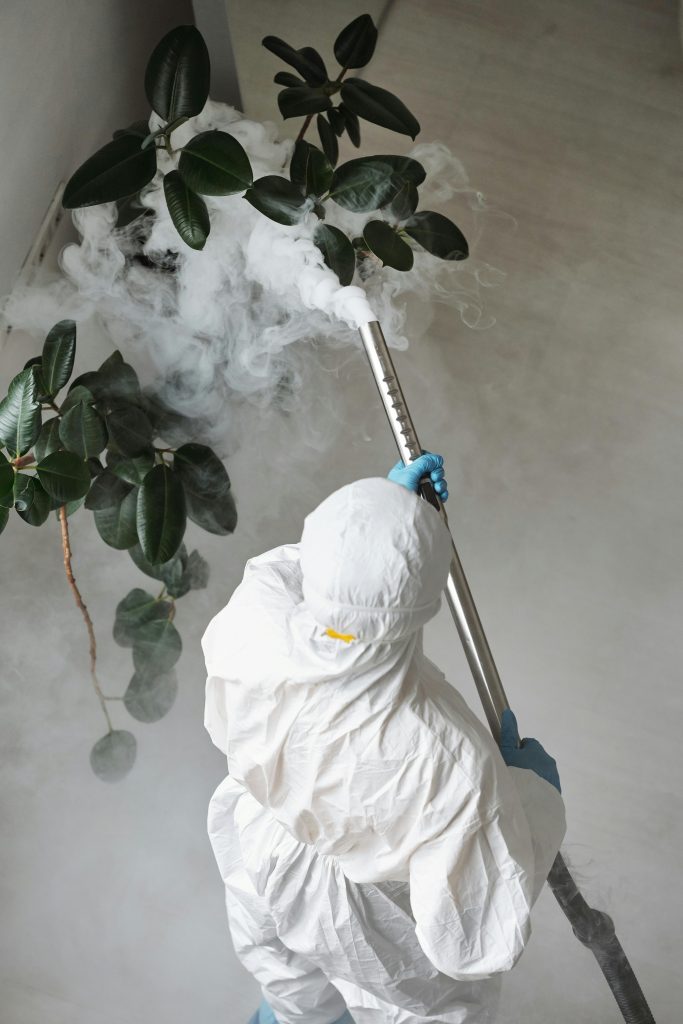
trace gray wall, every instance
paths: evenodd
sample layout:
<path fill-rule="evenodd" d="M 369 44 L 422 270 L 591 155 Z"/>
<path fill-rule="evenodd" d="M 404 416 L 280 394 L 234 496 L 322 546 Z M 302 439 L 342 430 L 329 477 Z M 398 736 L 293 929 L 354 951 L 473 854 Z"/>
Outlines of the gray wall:
<path fill-rule="evenodd" d="M 421 118 L 425 142 L 440 138 L 454 149 L 494 208 L 479 255 L 509 275 L 486 303 L 498 322 L 486 332 L 471 332 L 438 308 L 429 336 L 397 361 L 424 443 L 445 453 L 453 486 L 450 516 L 494 651 L 525 732 L 538 735 L 558 758 L 568 810 L 567 852 L 589 897 L 612 913 L 659 1020 L 674 1021 L 683 1002 L 678 957 L 682 903 L 677 879 L 682 830 L 679 759 L 681 576 L 680 396 L 683 386 L 681 260 L 682 72 L 674 6 L 647 2 L 522 3 L 397 0 L 386 25 L 371 78 L 398 93 Z M 216 873 L 204 834 L 205 805 L 224 768 L 201 728 L 203 673 L 197 641 L 208 618 L 229 596 L 249 555 L 296 536 L 311 504 L 351 477 L 385 472 L 395 457 L 360 354 L 339 369 L 338 436 L 327 452 L 300 452 L 273 512 L 268 491 L 269 462 L 281 462 L 297 433 L 284 417 L 273 424 L 268 446 L 245 443 L 229 462 L 242 522 L 234 539 L 200 540 L 214 567 L 211 588 L 182 602 L 180 626 L 186 641 L 178 702 L 164 722 L 138 732 L 140 760 L 126 782 L 107 788 L 90 776 L 86 755 L 102 724 L 88 681 L 84 632 L 63 579 L 56 525 L 33 532 L 14 521 L 0 543 L 3 580 L 12 580 L 12 598 L 5 591 L 2 712 L 4 834 L 1 874 L 3 1017 L 10 1024 L 141 1024 L 153 1020 L 246 1020 L 257 993 L 230 953 Z M 597 970 L 546 893 L 539 902 L 533 942 L 508 982 L 502 1021 L 616 1022 L 619 1018 Z M 375 5 L 232 0 L 231 25 L 247 113 L 276 118 L 273 58 L 258 47 L 265 32 L 329 49 L 338 25 Z M 3 213 L 20 200 L 28 166 L 43 177 L 34 205 L 42 212 L 56 173 L 63 174 L 98 138 L 78 133 L 73 99 L 38 109 L 33 90 L 54 96 L 54 80 L 32 76 L 3 31 L 3 44 L 22 72 L 31 104 L 26 123 L 35 156 L 3 178 Z M 104 552 L 87 515 L 74 522 L 76 568 L 102 639 L 102 675 L 113 693 L 125 689 L 130 665 L 107 637 L 114 606 L 131 585 L 144 585 L 124 556 Z M 113 20 L 124 5 L 70 5 L 70 45 L 89 56 L 89 99 L 111 37 L 104 9 Z M 444 612 L 427 631 L 426 648 L 476 706 L 452 626 Z M 2 362 L 5 381 L 31 352 L 26 336 L 15 335 Z M 107 349 L 96 330 L 83 331 L 82 350 L 89 361 Z M 7 4 L 15 40 L 23 40 L 27 7 Z M 396 139 L 372 128 L 364 133 L 368 151 L 381 152 Z M 31 17 L 49 52 L 61 34 Z M 156 25 L 140 43 L 135 82 Z M 22 214 L 26 244 L 31 238 L 31 208 Z M 5 251 L 6 279 L 17 261 Z M 50 132 L 56 109 L 62 131 Z"/>

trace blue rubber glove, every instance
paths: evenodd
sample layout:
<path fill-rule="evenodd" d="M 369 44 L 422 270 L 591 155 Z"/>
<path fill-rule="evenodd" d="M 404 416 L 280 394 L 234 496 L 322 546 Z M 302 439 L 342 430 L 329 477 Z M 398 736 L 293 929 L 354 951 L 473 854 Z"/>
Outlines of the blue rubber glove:
<path fill-rule="evenodd" d="M 431 479 L 432 484 L 440 500 L 444 503 L 448 498 L 448 492 L 443 465 L 443 459 L 441 455 L 426 452 L 412 463 L 406 466 L 402 460 L 398 461 L 388 474 L 388 479 L 417 493 L 421 479 L 427 476 Z"/>
<path fill-rule="evenodd" d="M 520 741 L 516 718 L 512 710 L 507 709 L 503 712 L 501 723 L 500 749 L 504 760 L 508 766 L 527 769 L 534 772 L 561 792 L 560 780 L 555 760 L 547 753 L 538 740 L 531 738 L 525 738 Z"/>

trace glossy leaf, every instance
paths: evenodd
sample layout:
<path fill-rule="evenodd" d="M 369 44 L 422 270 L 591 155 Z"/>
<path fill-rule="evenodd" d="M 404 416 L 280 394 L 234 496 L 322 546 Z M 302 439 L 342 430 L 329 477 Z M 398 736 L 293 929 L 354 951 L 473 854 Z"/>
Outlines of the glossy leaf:
<path fill-rule="evenodd" d="M 78 455 L 84 460 L 97 455 L 105 448 L 107 442 L 107 431 L 101 418 L 93 407 L 85 402 L 76 402 L 62 418 L 59 428 L 59 436 L 64 448 Z"/>
<path fill-rule="evenodd" d="M 133 647 L 133 661 L 137 672 L 146 674 L 151 672 L 158 674 L 169 671 L 177 661 L 182 651 L 182 642 L 178 631 L 169 619 L 158 619 L 144 624 L 137 633 Z"/>
<path fill-rule="evenodd" d="M 200 444 L 191 443 L 182 446 L 175 452 L 174 467 L 181 480 L 186 497 L 187 511 L 190 518 L 208 532 L 223 535 L 233 532 L 237 522 L 237 514 L 231 488 L 229 477 L 221 461 L 210 448 Z"/>
<path fill-rule="evenodd" d="M 277 37 L 273 36 L 266 36 L 262 41 L 263 46 L 295 69 L 305 80 L 310 85 L 319 86 L 327 83 L 328 77 L 323 60 L 314 49 L 307 47 L 297 50 Z"/>
<path fill-rule="evenodd" d="M 188 559 L 187 550 L 183 542 L 174 556 L 166 562 L 154 566 L 145 556 L 139 544 L 130 549 L 129 553 L 136 566 L 145 574 L 164 583 L 169 593 L 174 597 L 180 597 L 190 589 L 189 584 L 183 590 L 182 581 Z"/>
<path fill-rule="evenodd" d="M 40 462 L 48 455 L 57 450 L 61 447 L 61 442 L 59 434 L 60 421 L 58 417 L 53 417 L 43 423 L 39 434 L 33 446 L 33 450 L 36 462 Z"/>
<path fill-rule="evenodd" d="M 299 87 L 284 88 L 278 95 L 278 106 L 283 118 L 286 119 L 308 115 L 330 109 L 332 105 L 331 98 L 321 91 L 304 85 Z"/>
<path fill-rule="evenodd" d="M 286 87 L 300 87 L 306 84 L 304 80 L 288 72 L 281 71 L 276 74 L 273 79 L 274 83 Z"/>
<path fill-rule="evenodd" d="M 208 50 L 201 34 L 195 26 L 186 25 L 173 28 L 155 48 L 148 63 L 145 75 L 145 92 L 154 111 L 168 122 L 181 117 L 193 117 L 201 112 L 209 95 L 210 79 L 210 62 Z"/>
<path fill-rule="evenodd" d="M 286 178 L 275 175 L 267 175 L 257 180 L 252 187 L 245 194 L 245 199 L 261 213 L 280 224 L 291 225 L 299 222 L 303 214 L 302 208 L 306 205 L 306 199 L 295 185 Z"/>
<path fill-rule="evenodd" d="M 415 185 L 412 181 L 404 181 L 399 191 L 386 208 L 388 213 L 400 223 L 412 216 L 418 204 L 419 198 L 417 189 Z"/>
<path fill-rule="evenodd" d="M 134 546 L 138 541 L 136 526 L 137 490 L 133 490 L 125 496 L 119 505 L 94 510 L 94 519 L 97 530 L 104 541 L 110 546 L 118 550 L 125 550 Z"/>
<path fill-rule="evenodd" d="M 370 15 L 364 14 L 355 19 L 341 31 L 334 43 L 334 50 L 335 58 L 343 68 L 357 69 L 365 66 L 370 61 L 375 49 L 377 38 L 377 30 Z"/>
<path fill-rule="evenodd" d="M 355 252 L 352 244 L 344 232 L 334 226 L 321 224 L 317 229 L 314 238 L 315 243 L 320 250 L 327 266 L 336 273 L 342 286 L 350 285 L 354 275 L 355 267 Z"/>
<path fill-rule="evenodd" d="M 82 384 L 74 382 L 62 403 L 60 409 L 62 416 L 64 416 L 72 409 L 81 403 L 93 404 L 95 400 L 95 396 L 91 390 Z"/>
<path fill-rule="evenodd" d="M 374 158 L 359 158 L 341 165 L 335 170 L 330 189 L 330 196 L 336 203 L 344 208 L 357 212 L 365 212 L 374 211 L 394 198 L 401 185 L 394 177 L 394 171 L 391 165 Z"/>
<path fill-rule="evenodd" d="M 85 500 L 85 507 L 91 510 L 104 509 L 119 505 L 126 496 L 132 489 L 132 484 L 124 481 L 118 477 L 108 467 L 93 482 Z"/>
<path fill-rule="evenodd" d="M 405 225 L 404 229 L 409 236 L 430 253 L 442 259 L 449 260 L 464 260 L 469 254 L 468 243 L 460 230 L 454 223 L 444 216 L 438 213 L 429 211 L 415 213 Z"/>
<path fill-rule="evenodd" d="M 240 143 L 233 136 L 221 131 L 213 130 L 198 134 L 183 148 L 179 161 L 178 170 L 185 184 L 195 193 L 214 196 L 229 195 L 243 192 L 253 184 L 253 174 L 248 157 Z"/>
<path fill-rule="evenodd" d="M 33 371 L 36 381 L 36 394 L 37 400 L 41 403 L 46 402 L 51 398 L 45 386 L 42 369 L 42 356 L 33 356 L 24 365 L 24 370 L 33 366 Z"/>
<path fill-rule="evenodd" d="M 166 202 L 173 224 L 184 242 L 195 250 L 203 249 L 210 231 L 210 220 L 207 206 L 200 196 L 189 188 L 176 169 L 164 175 L 163 184 Z"/>
<path fill-rule="evenodd" d="M 131 716 L 142 723 L 152 723 L 158 721 L 165 716 L 174 704 L 178 690 L 178 680 L 174 671 L 161 673 L 143 672 L 135 672 L 127 688 L 123 699 L 124 705 Z"/>
<path fill-rule="evenodd" d="M 74 363 L 76 346 L 76 325 L 73 320 L 65 319 L 54 325 L 49 332 L 44 343 L 42 354 L 42 378 L 46 392 L 50 396 L 55 396 L 67 382 L 72 372 Z"/>
<path fill-rule="evenodd" d="M 32 481 L 32 497 L 28 509 L 23 509 L 17 506 L 17 510 L 20 517 L 29 525 L 39 527 L 47 520 L 51 507 L 51 499 L 41 484 L 39 480 L 34 478 Z"/>
<path fill-rule="evenodd" d="M 41 411 L 37 396 L 36 376 L 33 367 L 27 367 L 15 376 L 10 383 L 7 395 L 0 404 L 0 439 L 13 456 L 20 456 L 26 453 L 39 435 L 41 427 Z"/>
<path fill-rule="evenodd" d="M 329 122 L 323 114 L 318 114 L 316 124 L 322 147 L 325 155 L 331 167 L 334 167 L 338 161 L 339 149 L 337 137 Z"/>
<path fill-rule="evenodd" d="M 154 457 L 151 452 L 134 458 L 128 458 L 109 451 L 107 455 L 107 467 L 120 479 L 136 486 L 141 484 L 154 465 Z"/>
<path fill-rule="evenodd" d="M 120 354 L 117 350 L 103 363 L 99 370 L 94 372 L 89 382 L 85 381 L 86 385 L 92 390 L 98 402 L 104 402 L 108 408 L 119 402 L 136 402 L 140 400 L 141 394 L 139 380 L 133 367 L 122 359 Z"/>
<path fill-rule="evenodd" d="M 14 480 L 14 469 L 2 451 L 0 453 L 0 495 L 7 493 L 12 489 Z"/>
<path fill-rule="evenodd" d="M 106 422 L 109 433 L 110 439 L 116 447 L 117 452 L 127 457 L 135 458 L 145 454 L 152 455 L 153 427 L 147 416 L 138 406 L 126 404 L 116 405 L 106 414 Z"/>
<path fill-rule="evenodd" d="M 327 119 L 328 119 L 334 133 L 337 137 L 341 137 L 345 129 L 346 124 L 343 112 L 338 108 L 331 108 L 326 114 Z"/>
<path fill-rule="evenodd" d="M 193 550 L 188 557 L 186 567 L 184 573 L 184 579 L 188 584 L 191 589 L 203 589 L 207 587 L 210 575 L 210 568 L 208 562 L 201 556 L 197 550 Z"/>
<path fill-rule="evenodd" d="M 388 91 L 372 85 L 362 79 L 353 78 L 344 80 L 341 87 L 341 96 L 344 106 L 354 114 L 370 122 L 408 136 L 414 139 L 420 131 L 420 126 L 418 121 L 399 99 Z"/>
<path fill-rule="evenodd" d="M 37 468 L 37 473 L 41 483 L 50 496 L 61 504 L 84 497 L 90 487 L 91 477 L 86 463 L 76 455 L 70 452 L 56 451 L 42 459 Z"/>
<path fill-rule="evenodd" d="M 82 164 L 68 181 L 63 195 L 62 204 L 67 209 L 81 208 L 118 200 L 138 192 L 151 181 L 156 172 L 156 152 L 153 146 L 142 150 L 140 140 L 136 135 L 125 134 L 108 143 Z"/>
<path fill-rule="evenodd" d="M 292 183 L 298 186 L 305 196 L 319 197 L 329 189 L 332 180 L 333 170 L 327 158 L 323 152 L 304 140 L 299 140 L 295 145 L 290 165 L 290 176 Z"/>
<path fill-rule="evenodd" d="M 361 140 L 359 119 L 356 114 L 342 103 L 338 108 L 344 120 L 344 126 L 351 141 L 355 148 L 359 148 Z"/>
<path fill-rule="evenodd" d="M 177 551 L 181 543 L 185 531 L 186 519 L 185 497 L 180 477 L 166 465 L 157 465 L 147 474 L 139 491 L 137 505 L 137 529 L 141 547 L 146 558 L 153 564 L 158 564 L 168 561 Z"/>
<path fill-rule="evenodd" d="M 117 605 L 113 630 L 113 637 L 116 643 L 124 647 L 132 647 L 140 628 L 148 622 L 169 617 L 172 607 L 170 602 L 160 600 L 141 588 L 134 588 Z"/>
<path fill-rule="evenodd" d="M 126 730 L 112 730 L 99 740 L 92 749 L 90 755 L 90 766 L 97 777 L 106 782 L 117 782 L 126 776 L 132 768 L 136 757 L 137 744 L 134 735 Z"/>
<path fill-rule="evenodd" d="M 382 264 L 403 271 L 409 271 L 413 265 L 413 253 L 409 245 L 401 238 L 393 227 L 384 221 L 375 220 L 366 224 L 363 233 L 364 240 L 369 249 L 381 260 Z"/>
<path fill-rule="evenodd" d="M 30 509 L 35 496 L 35 486 L 36 482 L 33 476 L 18 472 L 14 475 L 13 486 L 11 493 L 12 503 L 14 507 L 20 514 Z M 3 495 L 3 501 L 8 499 L 8 495 Z"/>

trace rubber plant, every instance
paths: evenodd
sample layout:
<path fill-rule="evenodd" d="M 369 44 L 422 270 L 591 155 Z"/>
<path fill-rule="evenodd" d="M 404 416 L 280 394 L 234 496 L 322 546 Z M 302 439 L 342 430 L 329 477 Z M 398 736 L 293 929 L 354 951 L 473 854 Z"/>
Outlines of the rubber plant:
<path fill-rule="evenodd" d="M 163 439 L 165 433 L 176 436 L 179 419 L 153 394 L 142 390 L 135 371 L 116 350 L 97 370 L 86 372 L 70 382 L 76 350 L 76 323 L 63 319 L 49 331 L 42 350 L 14 377 L 0 406 L 0 530 L 4 530 L 12 507 L 26 524 L 40 528 L 54 512 L 59 522 L 66 577 L 88 632 L 92 683 L 108 729 L 92 748 L 89 760 L 94 771 L 104 781 L 117 781 L 126 775 L 136 760 L 136 737 L 127 729 L 113 727 L 109 705 L 118 700 L 135 720 L 146 723 L 157 721 L 169 711 L 178 690 L 174 667 L 183 645 L 175 623 L 176 601 L 190 590 L 206 587 L 210 569 L 196 549 L 188 553 L 183 541 L 188 517 L 211 534 L 229 534 L 236 528 L 237 516 L 229 478 L 223 463 L 209 447 L 192 441 L 172 448 Z M 82 507 L 92 512 L 99 537 L 113 549 L 127 550 L 135 565 L 155 582 L 156 594 L 136 586 L 118 603 L 113 630 L 114 641 L 132 652 L 133 674 L 123 697 L 108 694 L 98 678 L 96 641 L 93 623 L 73 574 L 70 517 Z"/>
<path fill-rule="evenodd" d="M 30 525 L 42 526 L 53 509 L 59 517 L 67 578 L 89 630 L 92 681 L 107 722 L 107 732 L 91 750 L 91 766 L 103 780 L 122 778 L 134 763 L 136 742 L 129 730 L 112 728 L 108 703 L 119 699 L 140 722 L 159 719 L 172 704 L 177 684 L 172 670 L 182 646 L 174 621 L 176 600 L 192 588 L 207 585 L 208 567 L 197 551 L 188 554 L 182 542 L 187 515 L 209 532 L 224 534 L 235 530 L 236 514 L 227 471 L 212 450 L 195 442 L 172 449 L 161 440 L 169 412 L 141 390 L 134 370 L 116 352 L 101 367 L 74 380 L 60 404 L 55 400 L 71 376 L 76 340 L 76 325 L 66 319 L 51 329 L 42 352 L 15 377 L 0 408 L 0 437 L 8 452 L 0 457 L 0 526 L 4 527 L 11 507 Z M 144 191 L 158 175 L 157 150 L 162 149 L 173 158 L 174 168 L 162 175 L 168 213 L 181 239 L 194 250 L 202 250 L 212 227 L 204 196 L 240 196 L 263 215 L 283 225 L 315 221 L 314 238 L 323 259 L 345 286 L 368 260 L 402 271 L 411 270 L 416 247 L 446 261 L 466 259 L 469 245 L 460 229 L 441 213 L 419 209 L 419 189 L 427 174 L 416 159 L 396 154 L 366 155 L 339 164 L 339 139 L 345 135 L 358 149 L 364 120 L 415 140 L 421 126 L 399 98 L 359 76 L 374 54 L 378 32 L 369 14 L 360 15 L 341 31 L 332 46 L 338 68 L 331 76 L 321 55 L 310 46 L 295 48 L 277 37 L 265 36 L 263 45 L 292 69 L 274 74 L 282 118 L 302 118 L 286 176 L 270 174 L 255 180 L 248 155 L 235 137 L 217 130 L 199 132 L 178 150 L 173 145 L 173 132 L 202 111 L 210 92 L 210 62 L 205 42 L 195 26 L 177 26 L 159 42 L 148 61 L 144 85 L 150 107 L 163 124 L 150 132 L 149 118 L 115 131 L 111 140 L 78 167 L 64 188 L 63 206 L 72 209 L 117 202 L 121 224 L 151 214 L 144 206 Z M 114 640 L 132 648 L 134 673 L 123 699 L 105 694 L 97 678 L 94 628 L 73 576 L 68 518 L 82 505 L 93 512 L 100 537 L 112 547 L 128 550 L 137 567 L 163 585 L 156 596 L 136 587 L 118 604 Z M 369 217 L 355 238 L 324 220 L 331 204 Z M 304 138 L 315 118 L 319 146 Z M 173 271 L 173 253 L 165 269 Z"/>

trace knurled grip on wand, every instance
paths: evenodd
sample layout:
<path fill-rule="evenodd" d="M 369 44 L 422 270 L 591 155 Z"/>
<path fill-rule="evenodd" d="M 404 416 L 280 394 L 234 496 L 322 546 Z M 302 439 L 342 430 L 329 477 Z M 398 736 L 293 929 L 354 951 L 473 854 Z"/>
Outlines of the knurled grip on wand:
<path fill-rule="evenodd" d="M 509 705 L 454 543 L 446 589 L 446 597 L 460 637 L 489 726 L 495 737 L 499 738 L 501 714 Z M 401 457 L 406 464 L 413 462 L 423 453 L 379 323 L 374 321 L 360 327 L 360 335 Z M 445 510 L 429 481 L 425 479 L 421 486 L 421 493 L 440 513 L 447 526 L 448 522 Z"/>

